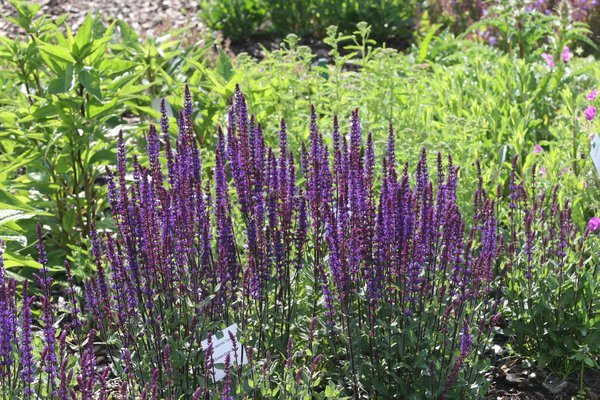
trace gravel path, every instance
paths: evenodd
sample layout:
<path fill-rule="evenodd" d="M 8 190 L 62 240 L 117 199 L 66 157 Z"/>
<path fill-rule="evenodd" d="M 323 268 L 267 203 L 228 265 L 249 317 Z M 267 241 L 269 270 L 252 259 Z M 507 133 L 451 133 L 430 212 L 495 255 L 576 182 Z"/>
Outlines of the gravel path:
<path fill-rule="evenodd" d="M 170 29 L 186 28 L 187 29 L 201 31 L 205 29 L 198 16 L 199 6 L 199 0 L 99 0 L 95 1 L 89 0 L 29 0 L 34 3 L 43 4 L 39 14 L 47 14 L 55 18 L 65 13 L 69 15 L 67 22 L 72 29 L 76 30 L 84 20 L 88 12 L 99 12 L 107 22 L 119 19 L 125 20 L 135 31 L 144 35 L 159 35 Z M 12 16 L 15 12 L 13 6 L 6 0 L 0 0 L 0 35 L 5 35 L 12 38 L 19 33 L 20 29 L 7 20 L 4 15 Z"/>

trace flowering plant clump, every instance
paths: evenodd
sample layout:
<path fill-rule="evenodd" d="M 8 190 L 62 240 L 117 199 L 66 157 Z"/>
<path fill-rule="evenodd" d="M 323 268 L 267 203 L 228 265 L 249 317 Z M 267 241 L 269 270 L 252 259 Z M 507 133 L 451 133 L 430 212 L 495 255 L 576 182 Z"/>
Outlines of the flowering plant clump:
<path fill-rule="evenodd" d="M 63 323 L 60 329 L 55 329 L 56 317 L 50 291 L 52 280 L 49 274 L 41 227 L 38 223 L 38 243 L 39 261 L 42 267 L 36 276 L 41 292 L 39 299 L 41 303 L 41 324 L 34 323 L 34 314 L 38 315 L 33 306 L 37 298 L 29 294 L 27 279 L 22 283 L 22 296 L 19 297 L 16 280 L 8 276 L 4 266 L 3 244 L 0 240 L 0 392 L 2 398 L 37 399 L 94 399 L 95 388 L 106 394 L 106 379 L 109 370 L 105 369 L 98 378 L 94 362 L 95 358 L 93 351 L 94 329 L 89 331 L 87 349 L 79 347 L 80 357 L 78 362 L 67 351 L 67 335 L 71 334 L 74 339 L 80 334 L 81 321 L 73 320 L 68 323 Z M 69 292 L 69 307 L 73 316 L 80 315 L 75 298 L 68 264 L 66 264 L 68 279 L 71 285 Z M 36 331 L 40 324 L 42 331 L 38 336 Z M 107 399 L 106 395 L 99 399 Z"/>
<path fill-rule="evenodd" d="M 167 173 L 162 172 L 160 149 L 161 136 L 152 126 L 148 134 L 148 166 L 142 166 L 135 156 L 131 159 L 133 181 L 128 181 L 124 137 L 119 136 L 117 172 L 108 171 L 109 200 L 119 234 L 105 236 L 103 254 L 99 237 L 92 240 L 99 273 L 85 283 L 86 307 L 101 338 L 114 340 L 113 358 L 124 375 L 123 391 L 134 396 L 157 385 L 160 396 L 175 397 L 199 391 L 205 396 L 212 391 L 209 356 L 201 353 L 200 342 L 218 327 L 239 322 L 243 339 L 254 360 L 266 363 L 280 352 L 286 361 L 273 370 L 282 376 L 288 371 L 299 381 L 309 381 L 319 366 L 343 382 L 345 376 L 349 393 L 364 392 L 383 396 L 402 395 L 422 391 L 422 395 L 440 397 L 461 388 L 477 378 L 478 355 L 494 323 L 498 302 L 493 291 L 494 265 L 498 250 L 494 205 L 480 188 L 476 193 L 475 216 L 468 230 L 456 203 L 457 169 L 450 160 L 445 168 L 439 155 L 435 184 L 430 178 L 425 150 L 418 164 L 412 188 L 407 166 L 399 173 L 396 166 L 394 132 L 392 126 L 380 174 L 376 174 L 376 159 L 370 134 L 364 144 L 357 110 L 352 113 L 349 136 L 342 135 L 334 118 L 330 149 L 317 125 L 313 108 L 310 124 L 310 142 L 296 158 L 288 149 L 286 123 L 281 121 L 278 153 L 266 145 L 262 127 L 248 113 L 244 95 L 237 91 L 230 105 L 226 131 L 219 129 L 212 179 L 205 175 L 192 127 L 189 94 L 179 117 L 179 137 L 174 147 L 169 143 L 167 115 L 160 120 Z M 241 383 L 241 366 L 231 365 L 237 379 L 229 378 L 227 386 Z M 321 361 L 308 372 L 293 365 L 311 365 L 318 354 Z M 292 340 L 302 331 L 311 339 L 302 344 Z"/>
<path fill-rule="evenodd" d="M 503 269 L 506 273 L 506 287 L 504 293 L 511 322 L 508 329 L 513 335 L 512 342 L 518 353 L 532 358 L 540 366 L 568 377 L 576 367 L 582 375 L 584 367 L 595 367 L 599 353 L 596 344 L 600 338 L 600 321 L 596 318 L 600 305 L 598 298 L 598 268 L 596 235 L 592 233 L 598 226 L 597 217 L 592 218 L 582 236 L 573 221 L 569 202 L 560 200 L 557 185 L 551 193 L 538 188 L 535 180 L 537 168 L 533 165 L 530 181 L 516 183 L 515 172 L 511 173 L 511 207 L 501 216 L 509 229 L 505 238 L 506 255 L 503 259 Z M 516 170 L 516 158 L 512 165 Z"/>
<path fill-rule="evenodd" d="M 32 323 L 33 301 L 24 282 L 21 306 L 17 306 L 17 283 L 0 268 L 0 374 L 2 392 L 25 398 L 72 399 L 287 398 L 339 398 L 343 396 L 389 398 L 467 398 L 484 394 L 486 386 L 482 373 L 490 362 L 482 355 L 500 316 L 504 290 L 521 305 L 520 281 L 530 282 L 537 270 L 531 264 L 536 251 L 547 255 L 540 264 L 563 260 L 575 231 L 568 210 L 552 203 L 553 213 L 540 223 L 551 227 L 540 248 L 532 227 L 541 209 L 537 199 L 528 202 L 524 188 L 511 173 L 507 221 L 497 222 L 501 189 L 495 200 L 485 192 L 481 175 L 473 197 L 472 218 L 464 218 L 457 200 L 458 167 L 438 154 L 433 174 L 424 148 L 412 176 L 408 163 L 398 170 L 395 131 L 390 123 L 386 151 L 378 161 L 370 133 L 364 139 L 358 109 L 351 112 L 349 133 L 344 134 L 334 116 L 330 136 L 317 126 L 316 109 L 310 109 L 309 140 L 298 155 L 290 152 L 286 122 L 280 121 L 278 150 L 269 147 L 262 127 L 249 112 L 244 95 L 237 89 L 229 105 L 226 129 L 218 128 L 214 160 L 202 162 L 192 122 L 191 97 L 186 87 L 183 108 L 178 117 L 179 135 L 172 144 L 164 101 L 159 131 L 152 125 L 147 134 L 147 157 L 128 157 L 124 133 L 119 133 L 116 168 L 107 170 L 108 197 L 117 232 L 91 232 L 91 250 L 97 270 L 78 290 L 73 281 L 69 265 L 65 264 L 68 286 L 66 312 L 56 315 L 41 228 L 38 233 L 41 332 L 37 337 Z M 218 361 L 218 332 L 237 322 L 237 334 L 228 333 L 233 351 Z M 78 349 L 78 363 L 67 344 L 73 341 Z M 94 342 L 101 343 L 102 363 Z M 522 248 L 526 258 L 516 256 Z"/>

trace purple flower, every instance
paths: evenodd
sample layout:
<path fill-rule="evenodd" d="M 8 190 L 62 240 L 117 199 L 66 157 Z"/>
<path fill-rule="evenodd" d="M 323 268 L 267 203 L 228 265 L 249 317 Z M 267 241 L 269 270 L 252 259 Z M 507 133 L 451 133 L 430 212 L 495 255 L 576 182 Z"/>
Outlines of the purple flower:
<path fill-rule="evenodd" d="M 599 90 L 597 89 L 593 89 L 587 94 L 586 99 L 590 101 L 594 101 L 596 99 L 599 92 Z"/>
<path fill-rule="evenodd" d="M 562 53 L 561 52 L 562 60 L 565 62 L 569 62 L 570 60 L 573 56 L 573 54 L 568 46 L 564 46 Z"/>
<path fill-rule="evenodd" d="M 24 386 L 23 393 L 25 398 L 30 398 L 34 393 L 32 386 L 35 379 L 34 374 L 33 345 L 33 336 L 31 328 L 32 322 L 31 305 L 33 301 L 33 298 L 28 296 L 27 289 L 27 281 L 24 281 L 23 286 L 23 296 L 21 314 L 21 325 L 20 362 L 21 368 L 20 377 Z"/>
<path fill-rule="evenodd" d="M 33 274 L 39 281 L 42 292 L 42 308 L 43 334 L 45 345 L 41 357 L 42 364 L 47 375 L 47 382 L 52 391 L 53 395 L 56 395 L 56 385 L 57 363 L 55 348 L 55 339 L 56 333 L 54 327 L 54 319 L 51 301 L 51 287 L 53 282 L 52 278 L 48 276 L 47 259 L 41 225 L 38 222 L 37 227 L 38 242 L 37 245 L 39 262 L 42 264 L 39 275 Z"/>
<path fill-rule="evenodd" d="M 548 67 L 552 69 L 555 65 L 555 63 L 551 54 L 546 53 L 542 53 L 542 56 L 546 62 Z"/>
<path fill-rule="evenodd" d="M 77 380 L 82 399 L 92 399 L 94 396 L 94 388 L 96 380 L 95 374 L 96 372 L 96 366 L 94 352 L 95 329 L 90 329 L 87 340 L 87 345 L 80 359 L 80 366 L 81 370 L 79 375 L 77 376 Z"/>
<path fill-rule="evenodd" d="M 597 230 L 600 226 L 600 217 L 593 217 L 589 220 L 588 224 L 588 228 L 590 232 L 593 232 Z"/>
<path fill-rule="evenodd" d="M 587 120 L 590 121 L 594 118 L 596 114 L 596 110 L 595 106 L 590 105 L 584 110 L 584 114 Z"/>
<path fill-rule="evenodd" d="M 464 359 L 470 351 L 472 346 L 472 336 L 470 332 L 470 328 L 466 320 L 463 320 L 463 326 L 461 342 L 461 355 Z"/>
<path fill-rule="evenodd" d="M 533 154 L 537 154 L 542 152 L 544 151 L 542 147 L 538 144 L 535 144 L 533 152 Z"/>
<path fill-rule="evenodd" d="M 3 249 L 4 242 L 0 239 L 0 378 L 4 378 L 10 375 L 9 371 L 14 361 L 14 357 L 12 353 L 13 347 L 17 344 L 13 342 L 16 336 L 18 322 L 16 317 L 17 313 L 15 298 L 16 285 L 15 280 L 6 277 L 6 272 L 4 268 Z"/>
<path fill-rule="evenodd" d="M 233 400 L 233 397 L 231 393 L 231 374 L 230 370 L 231 368 L 230 353 L 227 353 L 225 357 L 224 370 L 225 377 L 224 378 L 224 384 L 223 386 L 221 400 Z"/>
<path fill-rule="evenodd" d="M 203 388 L 199 387 L 194 391 L 193 396 L 193 400 L 200 400 L 202 395 L 202 389 Z"/>

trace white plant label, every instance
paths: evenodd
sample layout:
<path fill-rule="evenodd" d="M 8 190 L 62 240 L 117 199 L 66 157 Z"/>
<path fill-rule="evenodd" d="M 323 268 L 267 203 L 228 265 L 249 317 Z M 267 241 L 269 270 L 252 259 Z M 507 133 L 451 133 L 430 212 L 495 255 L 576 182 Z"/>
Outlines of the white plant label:
<path fill-rule="evenodd" d="M 212 340 L 214 367 L 214 375 L 216 383 L 225 377 L 224 366 L 226 355 L 230 354 L 231 365 L 244 365 L 248 363 L 245 349 L 239 342 L 237 335 L 238 327 L 236 323 L 226 328 L 216 335 L 213 335 Z M 237 351 L 237 360 L 233 349 L 233 343 L 229 334 L 230 331 L 236 341 Z M 201 342 L 201 346 L 204 351 L 208 348 L 208 339 L 206 339 Z"/>
<path fill-rule="evenodd" d="M 591 150 L 590 155 L 599 175 L 600 175 L 600 136 L 596 133 L 591 144 Z"/>

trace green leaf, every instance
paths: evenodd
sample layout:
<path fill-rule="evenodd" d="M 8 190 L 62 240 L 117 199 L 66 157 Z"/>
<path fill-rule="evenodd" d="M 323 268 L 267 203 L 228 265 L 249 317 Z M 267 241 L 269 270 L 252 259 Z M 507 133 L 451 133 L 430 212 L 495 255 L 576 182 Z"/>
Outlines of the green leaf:
<path fill-rule="evenodd" d="M 135 31 L 124 21 L 120 20 L 116 22 L 122 37 L 125 43 L 128 47 L 135 46 L 139 46 L 139 38 Z"/>
<path fill-rule="evenodd" d="M 84 87 L 88 93 L 89 93 L 98 100 L 102 101 L 102 97 L 100 89 L 100 80 L 98 72 L 89 68 L 85 68 L 80 71 L 79 76 L 79 81 Z"/>
<path fill-rule="evenodd" d="M 226 82 L 229 82 L 231 78 L 234 74 L 233 66 L 229 58 L 223 50 L 219 49 L 219 57 L 216 64 L 215 69 L 218 74 L 225 79 Z"/>
<path fill-rule="evenodd" d="M 430 28 L 419 47 L 419 56 L 417 60 L 418 64 L 422 62 L 426 59 L 429 52 L 429 46 L 435 35 L 435 33 L 443 26 L 440 24 L 433 24 Z"/>
<path fill-rule="evenodd" d="M 0 228 L 0 238 L 5 241 L 14 241 L 18 242 L 20 246 L 24 247 L 27 246 L 27 240 L 26 236 L 22 235 L 16 235 L 4 234 Z"/>
<path fill-rule="evenodd" d="M 41 264 L 34 260 L 29 256 L 24 256 L 16 254 L 10 253 L 4 253 L 4 264 L 6 269 L 25 267 L 37 269 L 41 269 Z"/>
<path fill-rule="evenodd" d="M 23 233 L 23 229 L 19 227 L 19 226 L 15 224 L 10 224 L 18 228 L 14 228 L 9 226 L 0 226 L 0 238 L 6 241 L 15 241 L 19 243 L 23 247 L 27 246 L 27 238 Z"/>
<path fill-rule="evenodd" d="M 89 43 L 91 39 L 92 35 L 93 22 L 90 14 L 88 13 L 75 38 L 75 44 L 77 44 L 80 49 L 85 45 Z"/>
<path fill-rule="evenodd" d="M 20 220 L 21 219 L 27 219 L 36 215 L 32 213 L 27 213 L 21 210 L 11 209 L 0 209 L 0 225 L 6 224 L 7 222 Z"/>
<path fill-rule="evenodd" d="M 62 47 L 45 43 L 39 46 L 40 50 L 50 56 L 60 60 L 72 63 L 76 62 L 68 50 Z"/>
<path fill-rule="evenodd" d="M 98 164 L 98 163 L 111 165 L 116 163 L 116 153 L 112 150 L 99 150 L 94 153 L 89 160 L 89 164 Z"/>
<path fill-rule="evenodd" d="M 63 76 L 60 76 L 49 83 L 48 92 L 50 94 L 57 94 L 66 92 L 72 89 L 73 85 L 73 79 L 74 65 L 70 63 L 66 66 Z"/>
<path fill-rule="evenodd" d="M 117 106 L 118 101 L 116 97 L 109 102 L 100 106 L 90 105 L 90 109 L 89 114 L 90 119 L 97 118 L 101 118 L 106 115 L 111 114 L 112 110 Z"/>
<path fill-rule="evenodd" d="M 584 362 L 587 366 L 591 368 L 595 368 L 596 366 L 596 362 L 592 359 L 589 357 L 585 357 Z"/>
<path fill-rule="evenodd" d="M 336 397 L 337 393 L 335 386 L 331 380 L 325 390 L 325 396 L 328 398 L 332 398 Z"/>

